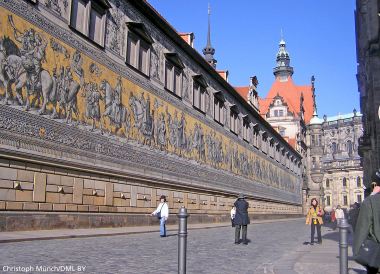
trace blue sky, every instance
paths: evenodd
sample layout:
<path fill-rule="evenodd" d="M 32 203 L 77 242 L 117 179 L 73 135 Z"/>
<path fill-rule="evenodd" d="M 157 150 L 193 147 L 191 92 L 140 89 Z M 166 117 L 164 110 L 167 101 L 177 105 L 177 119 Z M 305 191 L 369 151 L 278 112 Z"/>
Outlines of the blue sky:
<path fill-rule="evenodd" d="M 329 117 L 338 115 L 338 111 L 343 114 L 352 113 L 353 109 L 360 111 L 360 104 L 356 78 L 357 65 L 356 60 L 355 27 L 354 11 L 355 7 L 355 0 L 321 0 L 315 1 L 301 0 L 198 0 L 147 0 L 178 32 L 193 32 L 195 36 L 194 46 L 200 53 L 207 43 L 208 3 L 211 9 L 211 44 L 215 49 L 214 58 L 218 61 L 217 70 L 229 70 L 229 81 L 232 86 L 247 86 L 251 76 L 257 76 L 259 82 L 258 89 L 260 97 L 265 97 L 274 81 L 273 69 L 276 65 L 276 56 L 281 38 L 281 27 L 283 27 L 283 34 L 287 49 L 290 55 L 290 64 L 294 69 L 293 80 L 296 85 L 310 85 L 311 75 L 315 76 L 316 99 L 319 118 L 325 114 Z"/>

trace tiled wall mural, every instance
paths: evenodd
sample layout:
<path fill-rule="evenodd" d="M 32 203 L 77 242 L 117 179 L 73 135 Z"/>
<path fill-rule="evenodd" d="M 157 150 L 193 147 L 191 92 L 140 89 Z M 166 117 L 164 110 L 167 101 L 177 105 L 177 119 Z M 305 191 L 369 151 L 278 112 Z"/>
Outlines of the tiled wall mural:
<path fill-rule="evenodd" d="M 109 69 L 82 52 L 75 49 L 4 8 L 0 6 L 0 82 L 0 96 L 3 112 L 14 111 L 31 114 L 36 118 L 43 117 L 92 133 L 95 139 L 99 136 L 108 136 L 115 144 L 112 148 L 100 141 L 94 143 L 88 142 L 82 137 L 53 131 L 43 128 L 26 124 L 15 117 L 0 116 L 0 129 L 24 134 L 34 132 L 34 136 L 39 135 L 42 140 L 51 141 L 58 141 L 77 149 L 90 148 L 95 151 L 117 157 L 124 158 L 125 143 L 160 154 L 164 157 L 170 155 L 184 159 L 195 165 L 206 165 L 238 175 L 297 195 L 301 193 L 301 181 L 300 177 L 263 158 L 212 128 L 157 96 L 131 81 Z M 123 15 L 120 9 L 110 9 L 110 18 L 107 24 L 106 47 L 118 54 L 125 52 Z M 152 57 L 151 77 L 162 81 L 162 44 L 154 43 Z M 57 15 L 68 18 L 70 4 L 66 1 L 45 0 L 44 8 Z M 184 74 L 184 99 L 191 97 L 188 82 L 189 74 Z M 211 107 L 211 95 L 207 101 Z M 121 3 L 116 1 L 115 5 L 120 7 Z"/>

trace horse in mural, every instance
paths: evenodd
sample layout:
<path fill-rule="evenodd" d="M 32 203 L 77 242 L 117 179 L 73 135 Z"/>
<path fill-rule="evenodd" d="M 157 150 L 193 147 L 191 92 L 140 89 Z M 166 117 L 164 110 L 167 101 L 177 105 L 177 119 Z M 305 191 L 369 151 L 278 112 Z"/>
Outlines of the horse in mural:
<path fill-rule="evenodd" d="M 38 112 L 40 114 L 45 114 L 47 103 L 51 102 L 55 105 L 56 87 L 57 87 L 55 79 L 49 72 L 42 68 L 39 73 L 34 88 L 33 87 L 34 92 L 31 91 L 31 82 L 29 74 L 24 64 L 24 60 L 20 55 L 15 48 L 18 49 L 17 44 L 12 41 L 9 37 L 4 36 L 0 38 L 0 78 L 5 88 L 5 96 L 4 103 L 8 104 L 9 100 L 13 100 L 13 96 L 11 88 L 12 84 L 14 84 L 13 89 L 20 105 L 25 105 L 25 110 L 29 110 L 32 105 L 29 98 L 33 93 L 36 95 L 32 102 L 43 100 L 42 105 Z M 52 115 L 56 117 L 56 105 L 54 106 Z M 23 96 L 22 91 L 23 87 L 25 91 L 25 103 Z"/>
<path fill-rule="evenodd" d="M 131 108 L 134 121 L 130 128 L 131 134 L 131 138 L 135 138 L 135 135 L 132 129 L 136 128 L 137 133 L 136 138 L 139 143 L 145 144 L 149 141 L 150 145 L 153 146 L 154 140 L 154 129 L 155 125 L 153 121 L 154 113 L 153 111 L 151 117 L 150 112 L 150 104 L 149 95 L 146 103 L 142 92 L 142 98 L 138 99 L 131 91 L 130 94 L 129 105 Z"/>
<path fill-rule="evenodd" d="M 105 92 L 105 110 L 101 117 L 103 126 L 106 127 L 105 119 L 103 118 L 108 117 L 109 119 L 109 133 L 111 136 L 111 126 L 114 125 L 115 127 L 115 133 L 117 134 L 118 130 L 122 128 L 122 125 L 124 125 L 125 132 L 125 136 L 129 139 L 129 135 L 130 127 L 131 123 L 130 110 L 123 105 L 122 104 L 114 106 L 114 99 L 113 90 L 111 86 L 107 80 L 103 79 L 98 89 Z"/>

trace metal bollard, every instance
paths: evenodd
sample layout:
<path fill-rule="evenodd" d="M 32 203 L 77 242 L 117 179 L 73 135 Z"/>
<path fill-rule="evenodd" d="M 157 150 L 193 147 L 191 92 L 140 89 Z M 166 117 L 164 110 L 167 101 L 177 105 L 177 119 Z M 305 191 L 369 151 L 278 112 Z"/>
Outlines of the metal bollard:
<path fill-rule="evenodd" d="M 187 217 L 191 216 L 188 214 L 186 209 L 185 206 L 182 206 L 179 211 L 180 212 L 176 215 L 179 219 L 178 243 L 178 273 L 181 274 L 185 274 L 186 272 L 186 260 L 187 238 Z"/>
<path fill-rule="evenodd" d="M 338 224 L 339 232 L 339 242 L 340 252 L 339 250 L 340 256 L 340 274 L 347 274 L 348 272 L 348 233 L 349 225 L 347 219 L 342 219 L 341 218 L 339 226 Z"/>

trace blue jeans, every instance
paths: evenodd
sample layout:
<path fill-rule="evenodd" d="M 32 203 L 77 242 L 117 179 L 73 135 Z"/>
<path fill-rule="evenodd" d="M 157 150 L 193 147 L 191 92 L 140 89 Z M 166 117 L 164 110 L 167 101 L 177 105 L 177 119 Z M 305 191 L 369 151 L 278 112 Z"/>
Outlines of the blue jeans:
<path fill-rule="evenodd" d="M 318 242 L 322 243 L 321 230 L 321 226 L 317 220 L 317 224 L 314 224 L 312 219 L 311 228 L 311 243 L 314 243 L 314 239 L 315 231 L 316 229 L 317 231 Z"/>
<path fill-rule="evenodd" d="M 167 236 L 166 232 L 165 221 L 166 223 L 165 218 L 166 217 L 162 217 L 160 220 L 160 236 L 165 236 L 165 237 Z"/>

